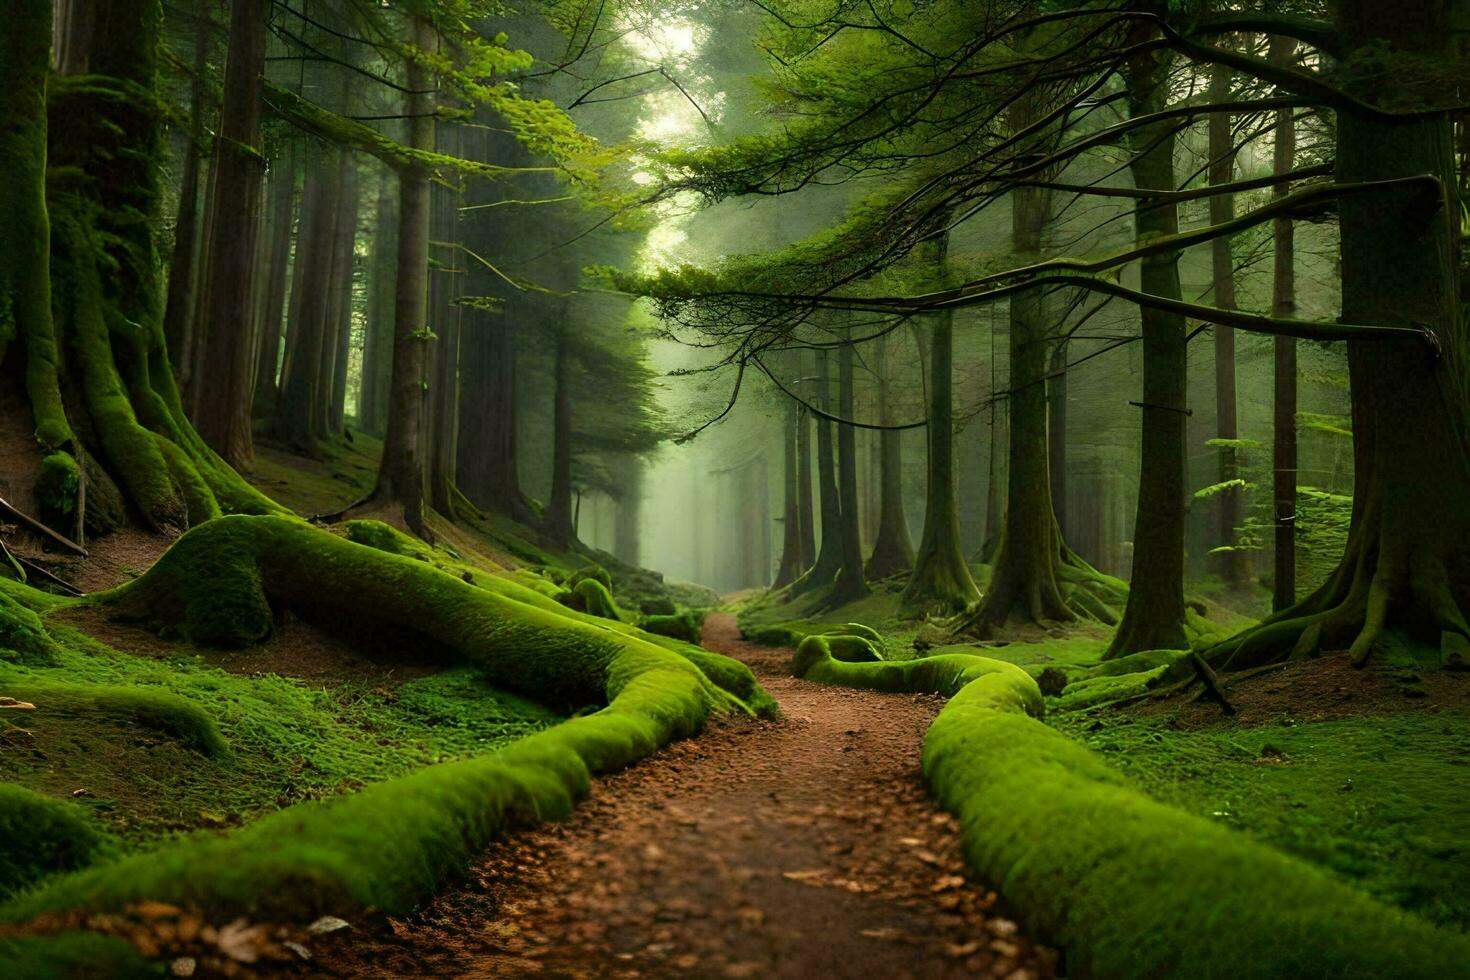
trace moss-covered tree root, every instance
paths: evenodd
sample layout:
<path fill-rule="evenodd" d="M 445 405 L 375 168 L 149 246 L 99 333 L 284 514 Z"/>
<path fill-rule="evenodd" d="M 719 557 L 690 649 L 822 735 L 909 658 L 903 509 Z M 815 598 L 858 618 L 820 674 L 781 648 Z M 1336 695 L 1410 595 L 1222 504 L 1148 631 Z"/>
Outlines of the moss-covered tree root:
<path fill-rule="evenodd" d="M 333 801 L 289 807 L 229 837 L 196 835 L 159 851 L 60 878 L 0 910 L 11 923 L 62 909 L 115 910 L 140 899 L 167 901 L 218 916 L 242 914 L 291 919 L 370 906 L 401 914 L 428 897 L 496 836 L 509 828 L 563 816 L 587 790 L 591 775 L 627 766 L 674 739 L 696 733 L 712 714 L 760 702 L 764 695 L 750 676 L 727 670 L 726 658 L 693 650 L 682 656 L 629 627 L 562 610 L 552 599 L 503 579 L 483 588 L 413 557 L 385 553 L 291 519 L 241 516 L 216 519 L 186 534 L 138 581 L 94 599 L 116 612 L 201 641 L 229 646 L 254 642 L 270 632 L 275 610 L 347 615 L 412 631 L 471 660 L 499 687 L 598 709 L 484 757 L 432 767 Z M 53 955 L 44 944 L 30 943 L 25 956 Z M 745 688 L 744 701 L 725 689 Z"/>

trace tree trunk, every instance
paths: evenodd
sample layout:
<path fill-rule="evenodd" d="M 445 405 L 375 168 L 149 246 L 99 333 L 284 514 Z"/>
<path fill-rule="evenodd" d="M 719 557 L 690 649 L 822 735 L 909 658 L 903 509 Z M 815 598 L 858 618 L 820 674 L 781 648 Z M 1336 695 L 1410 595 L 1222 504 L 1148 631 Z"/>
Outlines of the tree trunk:
<path fill-rule="evenodd" d="M 1140 651 L 1187 648 L 1183 592 L 1185 435 L 1187 351 L 1183 316 L 1146 307 L 1140 309 L 1143 335 L 1142 452 L 1131 578 L 1126 609 L 1106 655 L 1116 657 Z M 1130 169 L 1138 189 L 1175 190 L 1173 122 L 1166 121 L 1132 131 Z M 1129 59 L 1126 70 L 1131 112 L 1134 116 L 1161 111 L 1167 104 L 1169 56 L 1147 53 Z M 1141 197 L 1135 208 L 1135 240 L 1141 245 L 1152 237 L 1178 233 L 1177 205 Z M 1141 291 L 1177 301 L 1181 294 L 1176 252 L 1144 258 L 1141 263 Z"/>
<path fill-rule="evenodd" d="M 787 404 L 787 419 L 783 431 L 783 542 L 781 559 L 774 585 L 778 590 L 795 582 L 805 568 L 802 562 L 797 446 L 798 428 L 801 423 L 801 408 L 794 400 Z"/>
<path fill-rule="evenodd" d="M 33 410 L 36 435 L 43 449 L 54 452 L 73 440 L 62 406 L 58 373 L 58 352 L 53 321 L 50 270 L 50 222 L 46 205 L 47 130 L 46 99 L 54 14 L 50 0 L 21 0 L 7 12 L 5 25 L 0 33 L 0 111 L 0 212 L 5 216 L 0 222 L 0 364 L 16 341 L 27 364 L 26 383 Z"/>
<path fill-rule="evenodd" d="M 459 479 L 462 491 L 475 503 L 525 524 L 537 523 L 537 517 L 519 486 L 518 456 L 515 328 L 505 321 L 517 312 L 509 302 L 504 316 L 490 317 L 482 313 L 473 314 L 480 322 L 465 335 L 463 394 L 460 418 Z"/>
<path fill-rule="evenodd" d="M 1232 487 L 1217 494 L 1218 508 L 1217 547 L 1231 549 L 1219 553 L 1218 569 L 1227 586 L 1242 587 L 1251 579 L 1249 552 L 1237 547 L 1236 537 L 1243 520 L 1244 490 Z M 1235 338 L 1233 327 L 1214 325 L 1216 429 L 1220 441 L 1238 441 Z M 1212 113 L 1208 125 L 1208 178 L 1211 185 L 1227 184 L 1234 179 L 1234 152 L 1230 113 Z M 1234 276 L 1233 236 L 1225 235 L 1212 240 L 1213 305 L 1227 310 L 1237 307 Z M 1219 447 L 1219 483 L 1236 480 L 1241 472 L 1242 452 L 1233 444 Z M 1231 96 L 1231 70 L 1217 65 L 1212 71 L 1209 92 L 1211 102 L 1227 102 Z M 1209 197 L 1210 223 L 1217 224 L 1229 221 L 1235 213 L 1233 194 L 1223 193 Z"/>
<path fill-rule="evenodd" d="M 1063 595 L 1057 576 L 1058 563 L 1072 558 L 1059 537 L 1050 491 L 1046 392 L 1047 322 L 1043 290 L 1036 288 L 1012 296 L 1009 306 L 1010 320 L 1008 335 L 1009 430 L 1007 472 L 1007 504 L 996 552 L 990 586 L 969 628 L 985 637 L 1012 620 L 1034 623 L 1075 618 Z M 1049 192 L 1040 188 L 1021 188 L 1013 191 L 1012 248 L 1020 255 L 1040 256 L 1049 207 Z"/>
<path fill-rule="evenodd" d="M 643 461 L 638 457 L 630 454 L 621 461 L 623 493 L 617 502 L 617 509 L 614 526 L 614 554 L 625 562 L 636 566 L 640 563 L 641 539 L 641 516 L 643 473 Z"/>
<path fill-rule="evenodd" d="M 78 432 L 109 486 L 116 486 L 150 528 L 170 531 L 229 511 L 280 512 L 210 449 L 186 418 L 165 348 L 158 258 L 152 232 L 159 211 L 160 127 L 153 106 L 161 9 L 157 0 L 118 0 L 96 7 L 88 49 L 69 62 L 86 66 L 87 76 L 54 76 L 49 97 L 48 165 L 55 171 L 75 176 L 53 190 L 49 203 L 52 278 L 68 287 L 53 293 L 54 332 L 43 338 L 46 322 L 27 323 L 27 370 L 42 443 L 62 445 L 71 437 L 66 413 L 76 412 Z M 72 398 L 65 407 L 51 397 L 63 369 Z M 58 347 L 69 352 L 64 366 L 54 357 Z M 29 213 L 23 208 L 7 213 L 7 219 Z M 7 34 L 18 18 L 7 20 Z M 11 104 L 40 106 L 23 100 Z"/>
<path fill-rule="evenodd" d="M 793 594 L 798 595 L 834 583 L 841 566 L 841 518 L 831 422 L 819 417 L 817 421 L 817 476 L 821 531 L 816 560 L 805 576 L 796 583 Z M 830 412 L 830 380 L 828 351 L 823 348 L 816 351 L 817 408 L 824 412 Z"/>
<path fill-rule="evenodd" d="M 553 453 L 553 468 L 551 488 L 545 521 L 546 532 L 553 543 L 564 549 L 569 548 L 576 536 L 572 507 L 571 446 L 573 420 L 571 398 L 571 340 L 564 326 L 557 329 L 554 359 Z"/>
<path fill-rule="evenodd" d="M 383 435 L 386 425 L 388 394 L 392 362 L 393 304 L 396 243 L 396 224 L 392 194 L 392 174 L 385 171 L 380 181 L 375 210 L 375 226 L 370 264 L 360 402 L 358 425 L 364 431 L 376 436 Z"/>
<path fill-rule="evenodd" d="M 297 165 L 296 144 L 294 140 L 276 161 L 269 176 L 270 196 L 266 233 L 269 237 L 267 278 L 256 355 L 256 372 L 252 402 L 252 415 L 257 418 L 272 418 L 279 397 L 278 372 L 281 356 L 280 350 L 291 254 L 291 243 L 295 212 Z"/>
<path fill-rule="evenodd" d="M 1067 474 L 1067 411 L 1068 405 L 1067 344 L 1064 340 L 1053 348 L 1046 383 L 1048 409 L 1049 469 L 1053 509 L 1062 539 L 1068 541 L 1067 500 L 1068 485 Z"/>
<path fill-rule="evenodd" d="M 812 484 L 811 417 L 805 406 L 798 406 L 796 438 L 796 477 L 799 514 L 800 556 L 800 568 L 805 569 L 811 567 L 816 558 L 815 531 L 815 514 Z"/>
<path fill-rule="evenodd" d="M 1274 557 L 1273 612 L 1281 612 L 1296 603 L 1297 383 L 1296 338 L 1274 337 L 1273 449 Z M 1273 269 L 1272 316 L 1287 318 L 1295 316 L 1294 252 L 1294 227 L 1290 217 L 1273 221 Z M 1295 125 L 1291 108 L 1278 110 L 1275 117 L 1273 167 L 1275 174 L 1289 173 L 1295 163 Z M 1297 42 L 1291 38 L 1273 38 L 1269 55 L 1274 64 L 1288 65 L 1293 61 Z M 1291 192 L 1288 182 L 1275 185 L 1273 197 L 1279 199 Z"/>
<path fill-rule="evenodd" d="M 953 323 L 952 312 L 936 314 L 930 347 L 931 367 L 929 383 L 928 442 L 928 478 L 925 524 L 912 575 L 902 597 L 903 608 L 913 611 L 951 614 L 962 611 L 981 598 L 962 550 L 957 501 L 953 447 Z"/>
<path fill-rule="evenodd" d="M 880 461 L 879 522 L 872 553 L 866 571 L 868 578 L 876 580 L 913 570 L 914 550 L 908 531 L 903 504 L 901 430 L 885 429 L 880 434 Z M 885 425 L 894 425 L 890 371 L 886 337 L 879 336 L 874 354 L 878 378 L 879 421 Z"/>
<path fill-rule="evenodd" d="M 864 577 L 859 512 L 855 427 L 849 424 L 838 425 L 839 496 L 841 566 L 836 580 L 832 604 L 844 604 L 867 595 L 869 591 Z M 839 350 L 839 413 L 842 418 L 850 420 L 854 417 L 854 351 L 850 342 Z"/>
<path fill-rule="evenodd" d="M 163 329 L 171 363 L 176 372 L 181 371 L 190 342 L 189 334 L 195 321 L 201 155 L 204 140 L 208 93 L 206 79 L 211 27 L 211 0 L 199 0 L 195 18 L 195 42 L 190 91 L 190 122 L 185 149 L 172 255 L 170 263 Z M 62 38 L 58 37 L 58 62 L 75 60 L 77 48 L 73 43 L 70 56 Z M 90 7 L 90 2 L 71 2 L 64 5 L 74 10 Z M 60 69 L 67 74 L 83 70 L 76 66 Z"/>
<path fill-rule="evenodd" d="M 337 225 L 340 215 L 340 150 L 310 161 L 303 196 L 303 217 L 296 247 L 297 271 L 293 285 L 293 314 L 277 419 L 277 437 L 296 451 L 312 455 L 321 453 L 320 440 L 325 436 L 323 407 L 329 395 L 321 390 L 324 337 L 328 330 L 329 296 Z"/>
<path fill-rule="evenodd" d="M 1338 113 L 1337 177 L 1343 183 L 1433 175 L 1437 189 L 1418 183 L 1400 189 L 1348 196 L 1340 204 L 1342 321 L 1431 329 L 1438 341 L 1437 353 L 1428 343 L 1374 339 L 1347 342 L 1352 391 L 1355 480 L 1352 517 L 1345 553 L 1335 573 L 1312 596 L 1212 651 L 1212 658 L 1237 667 L 1315 651 L 1349 648 L 1353 663 L 1363 665 L 1376 650 L 1394 646 L 1425 651 L 1449 664 L 1470 662 L 1470 631 L 1463 613 L 1470 605 L 1470 356 L 1461 315 L 1457 260 L 1460 213 L 1456 193 L 1452 126 L 1448 112 L 1389 118 L 1342 107 Z M 1380 64 L 1385 50 L 1405 59 L 1452 60 L 1451 4 L 1446 0 L 1388 7 L 1369 0 L 1345 0 L 1338 12 L 1349 63 Z M 1345 73 L 1360 99 L 1374 100 L 1383 90 L 1370 73 Z"/>
<path fill-rule="evenodd" d="M 339 174 L 340 197 L 332 261 L 332 275 L 328 281 L 329 299 L 326 326 L 323 337 L 322 375 L 318 384 L 322 397 L 318 424 L 323 437 L 333 440 L 342 439 L 345 428 L 346 382 L 351 343 L 357 230 L 360 199 L 357 162 L 350 152 L 343 152 Z"/>
<path fill-rule="evenodd" d="M 463 280 L 462 253 L 455 246 L 460 240 L 459 193 L 451 188 L 437 185 L 431 192 L 434 200 L 431 233 L 433 241 L 440 244 L 441 261 L 431 276 L 431 325 L 437 336 L 434 353 L 433 375 L 430 388 L 429 487 L 431 506 L 451 518 L 455 511 L 460 385 L 461 332 L 461 308 L 459 304 Z M 456 155 L 461 151 L 457 128 L 441 127 L 439 152 Z"/>
<path fill-rule="evenodd" d="M 377 485 L 373 495 L 374 502 L 401 505 L 407 525 L 421 536 L 427 535 L 424 520 L 425 463 L 421 452 L 425 393 L 427 346 L 430 336 L 427 326 L 427 290 L 430 216 L 429 167 L 413 163 L 400 170 L 400 205 L 394 327 L 394 350 L 388 418 Z M 432 80 L 428 67 L 409 57 L 406 70 L 409 146 L 426 151 L 434 149 L 433 97 L 429 91 Z M 413 44 L 420 49 L 433 52 L 438 46 L 432 22 L 422 16 L 412 17 Z"/>

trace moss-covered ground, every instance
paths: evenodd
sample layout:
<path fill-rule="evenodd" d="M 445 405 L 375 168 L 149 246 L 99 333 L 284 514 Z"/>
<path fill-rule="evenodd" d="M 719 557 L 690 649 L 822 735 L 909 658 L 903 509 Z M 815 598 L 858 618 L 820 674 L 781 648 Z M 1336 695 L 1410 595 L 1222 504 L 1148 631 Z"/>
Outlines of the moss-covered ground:
<path fill-rule="evenodd" d="M 1251 700 L 1250 706 L 1232 719 L 1199 696 L 1192 665 L 1179 653 L 1153 652 L 1104 663 L 1108 631 L 1098 623 L 1022 629 L 993 642 L 932 642 L 933 628 L 901 618 L 895 595 L 879 591 L 859 602 L 811 616 L 811 599 L 785 604 L 763 594 L 744 603 L 741 628 L 759 642 L 790 643 L 845 623 L 864 623 L 886 633 L 888 661 L 937 656 L 975 655 L 1022 667 L 1046 691 L 1046 722 L 1077 744 L 1092 750 L 1128 784 L 1163 803 L 1307 862 L 1355 889 L 1451 932 L 1470 930 L 1470 798 L 1465 792 L 1470 741 L 1470 676 L 1442 675 L 1427 698 L 1419 676 L 1392 665 L 1342 678 L 1335 666 L 1301 670 L 1300 676 L 1247 678 L 1226 689 L 1233 698 Z M 836 665 L 817 669 L 819 681 L 905 688 L 903 678 L 887 678 L 874 664 Z M 1201 590 L 1212 619 L 1234 625 L 1243 621 L 1224 604 L 1240 598 Z"/>
<path fill-rule="evenodd" d="M 1115 710 L 1054 713 L 1052 724 L 1103 756 L 1151 796 L 1314 863 L 1385 902 L 1405 908 L 1434 923 L 1460 930 L 1470 929 L 1470 796 L 1465 787 L 1470 765 L 1470 713 L 1410 711 L 1303 722 L 1285 714 L 1273 723 L 1248 725 L 1224 721 L 1205 728 L 1183 728 L 1174 717 Z"/>

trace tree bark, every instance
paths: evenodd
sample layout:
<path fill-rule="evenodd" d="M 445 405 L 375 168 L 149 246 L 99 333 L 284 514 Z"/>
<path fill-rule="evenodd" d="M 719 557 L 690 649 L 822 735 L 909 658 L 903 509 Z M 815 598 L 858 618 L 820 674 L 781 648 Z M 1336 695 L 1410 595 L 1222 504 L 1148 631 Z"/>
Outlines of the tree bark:
<path fill-rule="evenodd" d="M 1237 530 L 1243 522 L 1244 491 L 1231 487 L 1217 494 L 1218 508 L 1217 547 L 1231 549 L 1219 553 L 1218 567 L 1222 578 L 1229 586 L 1242 587 L 1251 579 L 1249 552 L 1237 547 Z M 1216 324 L 1214 328 L 1216 429 L 1219 440 L 1238 441 L 1235 335 L 1232 327 Z M 1211 185 L 1228 184 L 1234 179 L 1234 152 L 1230 113 L 1212 113 L 1208 125 L 1208 178 Z M 1233 236 L 1223 235 L 1211 241 L 1213 296 L 1214 305 L 1225 310 L 1237 307 L 1234 275 Z M 1219 446 L 1219 483 L 1238 479 L 1241 467 L 1241 451 L 1233 445 Z M 1209 92 L 1210 101 L 1223 103 L 1230 99 L 1232 73 L 1227 67 L 1215 66 L 1212 71 Z M 1234 195 L 1222 192 L 1209 197 L 1209 212 L 1211 224 L 1225 223 L 1234 217 Z"/>
<path fill-rule="evenodd" d="M 1280 612 L 1296 603 L 1297 393 L 1297 361 L 1296 338 L 1274 337 L 1273 430 L 1274 575 L 1273 580 L 1273 611 Z M 1294 269 L 1294 228 L 1291 218 L 1277 218 L 1273 223 L 1273 273 L 1272 316 L 1294 318 L 1296 311 Z M 1277 110 L 1274 131 L 1273 169 L 1277 175 L 1291 171 L 1295 158 L 1295 126 L 1291 109 Z M 1274 38 L 1268 55 L 1274 64 L 1289 65 L 1294 58 L 1296 42 L 1288 38 Z M 1289 181 L 1275 185 L 1273 196 L 1278 199 L 1290 193 Z"/>
<path fill-rule="evenodd" d="M 805 406 L 798 406 L 796 437 L 796 475 L 799 516 L 800 556 L 800 568 L 809 569 L 816 559 L 815 528 L 815 516 L 812 480 L 811 416 Z M 803 360 L 802 371 L 806 367 Z"/>
<path fill-rule="evenodd" d="M 1185 437 L 1187 356 L 1183 316 L 1143 307 L 1141 313 L 1143 343 L 1142 452 L 1131 578 L 1125 613 L 1106 654 L 1115 657 L 1145 650 L 1187 648 L 1183 591 Z M 1173 158 L 1175 139 L 1169 121 L 1135 129 L 1130 140 L 1132 151 L 1130 166 L 1136 188 L 1171 191 L 1175 189 Z M 1169 56 L 1152 53 L 1129 58 L 1126 68 L 1131 114 L 1137 116 L 1162 110 L 1167 103 Z M 1142 292 L 1178 300 L 1181 295 L 1176 253 L 1149 256 L 1140 263 Z M 1140 244 L 1155 236 L 1178 233 L 1177 205 L 1140 197 L 1135 209 L 1135 236 Z"/>
<path fill-rule="evenodd" d="M 880 478 L 878 529 L 866 570 L 868 578 L 876 580 L 913 570 L 914 550 L 909 534 L 903 504 L 902 479 L 902 432 L 895 429 L 885 429 L 879 434 Z M 896 420 L 893 413 L 890 367 L 886 337 L 880 336 L 876 344 L 874 357 L 877 368 L 879 415 L 882 425 L 893 425 Z"/>
<path fill-rule="evenodd" d="M 406 524 L 422 537 L 428 534 L 424 521 L 425 464 L 422 449 L 427 353 L 427 287 L 429 248 L 429 167 L 415 162 L 400 170 L 400 205 L 394 327 L 394 351 L 388 419 L 374 502 L 401 506 Z M 415 149 L 433 150 L 435 126 L 430 71 L 414 58 L 407 59 L 405 112 L 408 118 L 409 145 Z M 425 51 L 435 51 L 438 39 L 429 19 L 417 15 L 412 18 L 413 45 Z"/>

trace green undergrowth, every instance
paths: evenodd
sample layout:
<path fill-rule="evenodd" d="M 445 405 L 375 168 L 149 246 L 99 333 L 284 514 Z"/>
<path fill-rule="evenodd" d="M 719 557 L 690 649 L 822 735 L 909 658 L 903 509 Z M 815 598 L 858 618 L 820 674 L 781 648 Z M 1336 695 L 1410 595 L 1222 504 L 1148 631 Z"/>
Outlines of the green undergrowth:
<path fill-rule="evenodd" d="M 774 707 L 746 668 L 732 660 L 617 623 L 571 612 L 541 593 L 496 575 L 459 576 L 421 559 L 361 545 L 290 518 L 227 516 L 185 534 L 140 580 L 90 599 L 117 614 L 188 642 L 243 647 L 266 637 L 283 614 L 362 621 L 375 628 L 413 632 L 426 646 L 461 658 L 466 667 L 400 686 L 389 700 L 396 711 L 414 713 L 441 727 L 477 685 L 522 692 L 578 712 L 578 716 L 491 752 L 423 768 L 349 792 L 275 811 L 232 833 L 196 833 L 156 850 L 55 879 L 6 905 L 0 915 L 15 922 L 48 910 L 82 907 L 106 911 L 143 897 L 198 907 L 212 915 L 246 914 L 292 918 L 371 907 L 401 915 L 429 896 L 496 835 L 510 828 L 564 816 L 594 774 L 626 766 L 674 738 L 694 734 L 713 713 L 735 710 L 768 712 Z M 287 698 L 319 695 L 284 680 L 250 678 L 248 684 Z M 217 716 L 237 767 L 248 733 Z M 383 748 L 360 736 L 356 740 L 365 759 L 380 760 Z M 195 770 L 225 765 L 196 753 Z M 160 671 L 175 672 L 178 665 L 152 661 Z M 212 680 L 228 687 L 228 676 L 214 670 Z"/>
<path fill-rule="evenodd" d="M 185 643 L 163 657 L 144 657 L 111 648 L 53 617 L 47 621 L 54 665 L 38 669 L 0 665 L 0 692 L 36 704 L 38 710 L 0 719 L 0 778 L 59 800 L 81 791 L 73 802 L 130 850 L 154 846 L 186 830 L 236 827 L 285 806 L 336 795 L 428 765 L 479 754 L 559 722 L 562 716 L 536 703 L 494 688 L 472 667 L 452 668 L 394 685 L 375 678 L 317 684 L 271 674 L 246 676 L 228 672 Z"/>
<path fill-rule="evenodd" d="M 952 695 L 924 738 L 923 773 L 941 803 L 958 817 L 968 860 L 1017 910 L 1033 934 L 1065 949 L 1070 973 L 1080 977 L 1440 977 L 1457 975 L 1470 960 L 1470 939 L 1378 901 L 1314 865 L 1230 827 L 1152 798 L 1096 751 L 1039 720 L 1044 699 L 1034 679 L 1016 664 L 951 652 L 902 662 L 850 662 L 827 636 L 805 638 L 793 663 L 796 672 L 814 681 L 887 691 L 923 691 Z M 1426 861 L 1448 861 L 1463 853 L 1462 816 L 1454 816 L 1439 838 L 1410 838 L 1403 847 L 1424 847 Z M 1398 809 L 1412 805 L 1421 786 L 1404 776 L 1401 792 L 1380 797 L 1388 805 L 1374 823 L 1392 826 Z M 1188 793 L 1187 780 L 1217 760 L 1196 757 L 1178 778 L 1175 793 Z M 1464 763 L 1465 728 L 1451 725 L 1454 758 Z M 1383 737 L 1372 724 L 1363 725 L 1363 749 Z M 1406 731 L 1398 736 L 1418 748 L 1424 732 Z M 1462 806 L 1443 789 L 1432 795 L 1450 807 Z M 1354 816 L 1341 817 L 1343 830 L 1357 826 Z M 1443 814 L 1430 812 L 1426 824 L 1443 823 Z M 1236 751 L 1252 754 L 1249 740 Z"/>
<path fill-rule="evenodd" d="M 19 786 L 0 783 L 0 900 L 24 890 L 51 874 L 86 867 L 109 849 L 108 837 L 96 827 L 89 814 L 80 806 L 36 793 Z"/>
<path fill-rule="evenodd" d="M 1113 711 L 1062 716 L 1054 724 L 1100 754 L 1155 798 L 1314 863 L 1385 902 L 1400 906 L 1434 923 L 1463 931 L 1470 928 L 1470 797 L 1465 792 L 1466 767 L 1470 765 L 1470 716 L 1460 712 L 1410 713 L 1308 722 L 1284 716 L 1273 724 L 1248 726 L 1228 722 L 1200 730 L 1182 730 L 1170 718 Z"/>
<path fill-rule="evenodd" d="M 351 441 L 319 443 L 320 458 L 309 458 L 291 453 L 265 442 L 257 441 L 254 465 L 249 475 L 251 482 L 278 502 L 304 517 L 334 512 L 364 497 L 374 487 L 382 441 L 353 429 Z"/>

